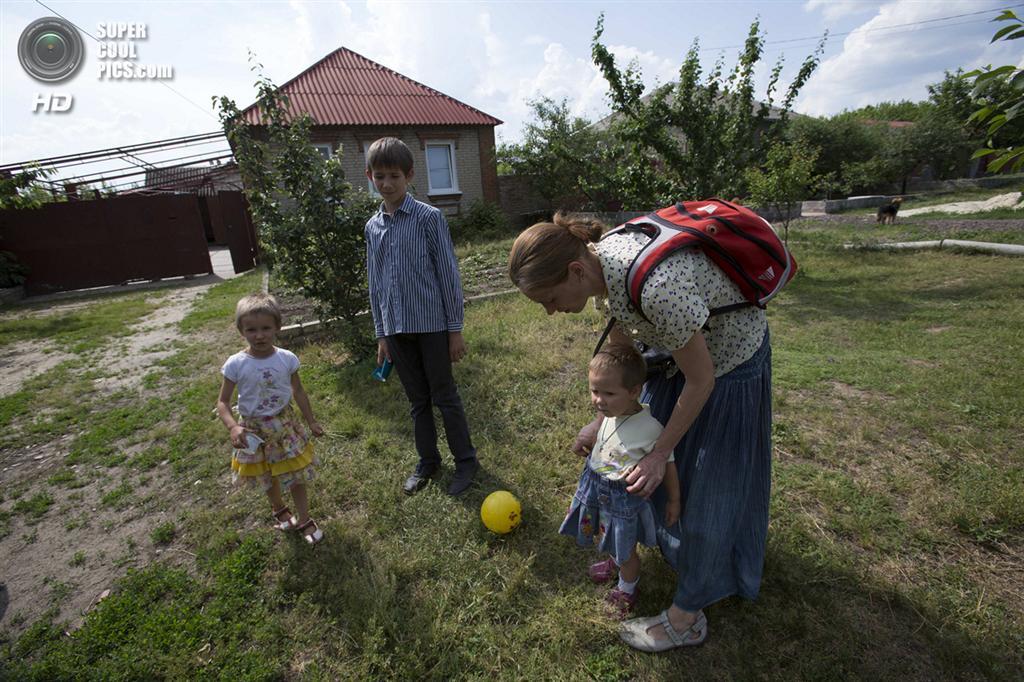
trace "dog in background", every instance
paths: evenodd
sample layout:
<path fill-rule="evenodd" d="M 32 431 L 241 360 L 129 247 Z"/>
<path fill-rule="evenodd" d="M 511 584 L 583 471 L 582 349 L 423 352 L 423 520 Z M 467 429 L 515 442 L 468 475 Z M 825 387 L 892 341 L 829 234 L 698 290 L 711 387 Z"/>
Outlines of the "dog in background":
<path fill-rule="evenodd" d="M 895 197 L 889 204 L 879 207 L 876 216 L 876 222 L 884 224 L 894 224 L 902 201 L 902 197 Z"/>

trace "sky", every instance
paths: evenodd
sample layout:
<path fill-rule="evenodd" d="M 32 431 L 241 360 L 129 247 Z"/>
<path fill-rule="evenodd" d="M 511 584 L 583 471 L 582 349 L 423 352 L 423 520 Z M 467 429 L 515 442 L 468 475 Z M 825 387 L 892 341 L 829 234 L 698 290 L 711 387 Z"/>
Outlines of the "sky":
<path fill-rule="evenodd" d="M 275 83 L 283 83 L 342 46 L 505 121 L 497 130 L 498 141 L 517 142 L 530 115 L 529 100 L 543 96 L 568 100 L 572 113 L 594 119 L 607 114 L 606 83 L 590 58 L 590 44 L 599 14 L 605 13 L 603 39 L 621 66 L 634 60 L 648 86 L 672 81 L 695 38 L 707 69 L 720 57 L 730 69 L 753 21 L 759 20 L 767 42 L 756 93 L 763 94 L 770 66 L 783 57 L 785 85 L 825 31 L 831 32 L 819 67 L 794 106 L 799 113 L 824 116 L 884 101 L 927 100 L 927 85 L 941 81 L 945 71 L 1022 62 L 1023 41 L 990 43 L 1000 8 L 1014 8 L 1021 16 L 1023 3 L 982 0 L 827 0 L 610 2 L 593 0 L 526 2 L 297 0 L 97 2 L 1 0 L 0 19 L 0 165 L 219 130 L 211 97 L 227 95 L 243 108 L 255 98 L 251 54 Z M 47 16 L 61 16 L 81 29 L 85 50 L 84 64 L 72 79 L 52 85 L 29 77 L 17 58 L 19 36 L 31 22 Z M 174 78 L 163 80 L 110 79 L 111 60 L 100 58 L 99 30 L 117 23 L 144 24 L 145 38 L 131 39 L 136 65 L 171 67 Z M 56 110 L 71 97 L 69 111 L 43 111 L 46 101 Z"/>

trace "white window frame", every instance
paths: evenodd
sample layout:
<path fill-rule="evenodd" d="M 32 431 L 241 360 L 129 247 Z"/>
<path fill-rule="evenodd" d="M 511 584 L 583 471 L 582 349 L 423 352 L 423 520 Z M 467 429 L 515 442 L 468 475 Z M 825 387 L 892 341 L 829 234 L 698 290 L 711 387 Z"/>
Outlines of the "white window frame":
<path fill-rule="evenodd" d="M 312 145 L 315 149 L 321 153 L 325 160 L 328 160 L 334 157 L 334 149 L 330 143 L 313 143 Z M 325 149 L 326 151 L 326 155 L 322 154 Z"/>
<path fill-rule="evenodd" d="M 428 187 L 428 195 L 442 195 L 461 194 L 458 178 L 456 156 L 455 152 L 456 148 L 455 141 L 448 139 L 425 140 L 424 155 L 426 164 L 425 173 L 427 177 Z M 451 163 L 451 169 L 452 187 L 442 188 L 435 188 L 432 184 L 430 176 L 429 162 L 429 158 L 428 154 L 431 147 L 440 147 L 447 146 Z"/>

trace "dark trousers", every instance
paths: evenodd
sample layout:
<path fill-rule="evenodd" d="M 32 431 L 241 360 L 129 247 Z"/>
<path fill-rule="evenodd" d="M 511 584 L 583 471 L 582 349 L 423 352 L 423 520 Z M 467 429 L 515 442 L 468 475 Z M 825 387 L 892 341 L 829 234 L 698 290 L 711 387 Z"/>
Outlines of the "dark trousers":
<path fill-rule="evenodd" d="M 474 460 L 476 453 L 471 441 L 464 409 L 453 376 L 448 346 L 449 334 L 445 331 L 432 333 L 401 334 L 385 337 L 386 343 L 403 387 L 411 405 L 415 444 L 420 460 L 420 467 L 428 471 L 436 470 L 442 462 L 437 445 L 437 434 L 432 407 L 437 406 L 441 412 L 449 448 L 457 464 Z"/>

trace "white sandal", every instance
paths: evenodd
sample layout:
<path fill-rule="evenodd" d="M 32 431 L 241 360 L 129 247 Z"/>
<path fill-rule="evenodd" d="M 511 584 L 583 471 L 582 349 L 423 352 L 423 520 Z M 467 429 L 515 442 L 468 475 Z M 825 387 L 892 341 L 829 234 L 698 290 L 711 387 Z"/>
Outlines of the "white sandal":
<path fill-rule="evenodd" d="M 325 537 L 323 532 L 311 517 L 308 521 L 297 527 L 305 539 L 311 546 L 315 546 Z M 308 534 L 306 531 L 311 525 L 314 531 Z"/>
<path fill-rule="evenodd" d="M 636 649 L 647 652 L 660 652 L 679 647 L 700 645 L 705 641 L 708 631 L 707 620 L 702 611 L 697 611 L 697 618 L 691 626 L 682 632 L 677 631 L 670 623 L 667 610 L 654 617 L 646 618 L 638 618 L 623 622 L 619 632 L 620 638 L 626 643 Z M 657 625 L 662 625 L 668 639 L 655 639 L 647 630 Z"/>
<path fill-rule="evenodd" d="M 272 510 L 272 515 L 275 521 L 274 527 L 278 530 L 284 531 L 288 531 L 297 527 L 298 521 L 289 508 L 286 506 L 278 510 Z"/>

